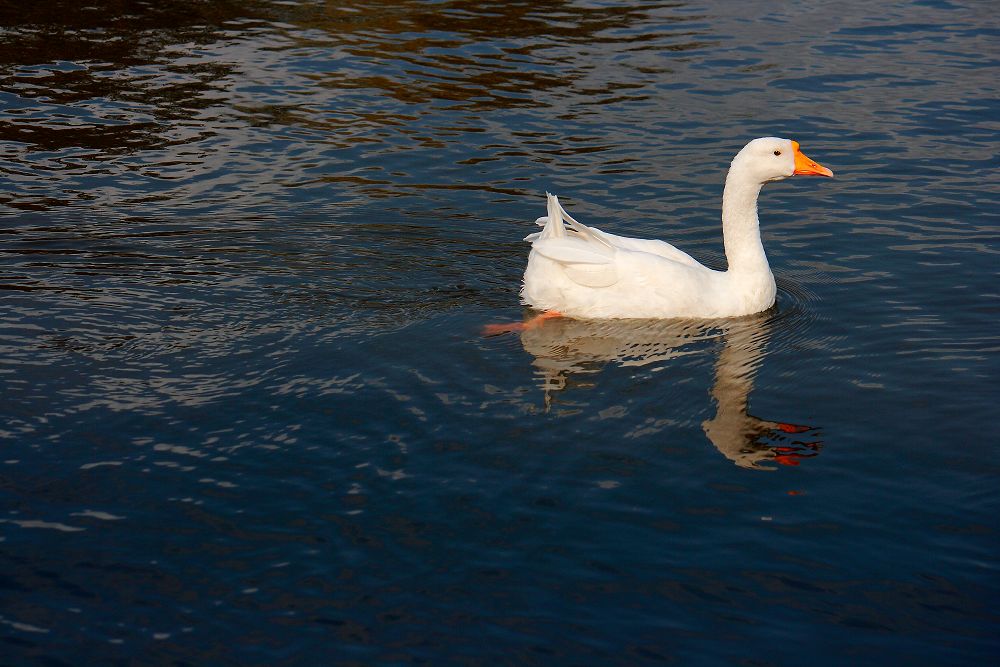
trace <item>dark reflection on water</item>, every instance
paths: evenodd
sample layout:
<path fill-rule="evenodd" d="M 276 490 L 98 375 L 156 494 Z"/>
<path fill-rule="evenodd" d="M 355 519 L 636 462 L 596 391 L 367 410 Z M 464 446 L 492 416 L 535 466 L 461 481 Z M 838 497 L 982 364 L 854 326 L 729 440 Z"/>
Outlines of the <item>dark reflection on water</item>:
<path fill-rule="evenodd" d="M 264 14 L 251 3 L 204 3 L 196 2 L 142 3 L 107 2 L 86 4 L 54 1 L 16 7 L 8 5 L 0 16 L 5 33 L 0 52 L 5 77 L 6 117 L 0 131 L 0 140 L 29 144 L 36 150 L 55 151 L 70 147 L 118 154 L 163 147 L 170 140 L 163 136 L 171 123 L 189 120 L 191 115 L 212 104 L 209 98 L 215 82 L 233 74 L 234 67 L 225 63 L 198 63 L 188 52 L 223 38 L 227 25 L 240 29 L 229 36 L 240 35 Z"/>
<path fill-rule="evenodd" d="M 207 664 L 460 665 L 991 664 L 997 656 L 997 463 L 990 436 L 997 398 L 998 97 L 995 11 L 990 3 L 462 2 L 43 2 L 0 5 L 0 579 L 0 653 L 8 664 Z M 482 325 L 521 318 L 516 291 L 528 248 L 521 241 L 553 190 L 586 221 L 618 233 L 666 238 L 712 266 L 723 266 L 717 207 L 726 165 L 747 138 L 786 134 L 838 174 L 832 182 L 768 185 L 760 204 L 764 242 L 780 287 L 776 310 L 729 322 L 591 323 L 557 320 L 518 335 L 482 337 Z"/>

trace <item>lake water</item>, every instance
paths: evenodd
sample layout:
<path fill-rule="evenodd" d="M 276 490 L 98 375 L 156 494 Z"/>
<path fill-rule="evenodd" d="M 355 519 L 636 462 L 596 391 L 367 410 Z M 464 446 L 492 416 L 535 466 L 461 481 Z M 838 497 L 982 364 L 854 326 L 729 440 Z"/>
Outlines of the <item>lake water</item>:
<path fill-rule="evenodd" d="M 1000 22 L 993 2 L 377 2 L 50 2 L 0 7 L 0 446 L 0 663 L 15 665 L 841 665 L 987 665 L 1000 657 L 997 423 L 1000 285 Z M 834 180 L 798 178 L 765 187 L 760 204 L 763 238 L 780 291 L 774 310 L 738 321 L 592 322 L 553 320 L 521 334 L 482 335 L 484 324 L 522 321 L 517 291 L 534 225 L 551 190 L 579 220 L 622 234 L 668 239 L 711 266 L 724 267 L 718 212 L 725 169 L 747 139 L 785 135 L 837 174 Z"/>

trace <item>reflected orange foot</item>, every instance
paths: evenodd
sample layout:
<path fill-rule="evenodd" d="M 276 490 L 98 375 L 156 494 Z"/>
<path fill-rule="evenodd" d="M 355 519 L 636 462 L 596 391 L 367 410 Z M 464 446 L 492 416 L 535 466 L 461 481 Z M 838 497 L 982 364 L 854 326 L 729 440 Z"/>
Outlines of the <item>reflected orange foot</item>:
<path fill-rule="evenodd" d="M 818 455 L 818 451 L 822 443 L 817 442 L 815 443 L 795 443 L 796 446 L 787 447 L 783 446 L 775 447 L 770 448 L 775 454 L 774 461 L 782 465 L 791 466 L 798 466 L 802 458 L 810 458 Z M 808 448 L 808 450 L 801 449 L 803 447 Z"/>
<path fill-rule="evenodd" d="M 806 432 L 812 429 L 810 426 L 787 423 L 779 423 L 777 425 L 778 429 L 786 433 L 791 433 L 793 434 Z"/>
<path fill-rule="evenodd" d="M 502 324 L 490 324 L 483 327 L 482 331 L 482 335 L 487 336 L 497 335 L 506 333 L 521 332 L 535 328 L 542 325 L 546 320 L 563 316 L 558 311 L 546 311 L 523 322 Z"/>
<path fill-rule="evenodd" d="M 774 461 L 779 464 L 789 466 L 796 466 L 800 465 L 800 460 L 793 455 L 778 455 L 774 457 Z"/>

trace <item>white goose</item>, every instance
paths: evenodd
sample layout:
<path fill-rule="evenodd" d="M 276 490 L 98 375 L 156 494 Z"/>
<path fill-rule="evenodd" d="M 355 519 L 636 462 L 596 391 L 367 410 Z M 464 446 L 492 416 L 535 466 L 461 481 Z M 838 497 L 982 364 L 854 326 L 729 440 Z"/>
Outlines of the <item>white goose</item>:
<path fill-rule="evenodd" d="M 548 194 L 548 215 L 537 221 L 544 229 L 525 238 L 532 243 L 521 294 L 525 304 L 546 312 L 542 317 L 561 316 L 576 318 L 702 318 L 743 316 L 768 309 L 775 301 L 776 286 L 760 238 L 757 201 L 762 185 L 798 174 L 833 176 L 832 171 L 804 156 L 796 141 L 770 137 L 752 140 L 735 156 L 725 182 L 722 210 L 723 232 L 728 271 L 708 269 L 684 252 L 663 241 L 638 239 L 609 234 L 575 221 L 560 205 L 557 197 Z"/>

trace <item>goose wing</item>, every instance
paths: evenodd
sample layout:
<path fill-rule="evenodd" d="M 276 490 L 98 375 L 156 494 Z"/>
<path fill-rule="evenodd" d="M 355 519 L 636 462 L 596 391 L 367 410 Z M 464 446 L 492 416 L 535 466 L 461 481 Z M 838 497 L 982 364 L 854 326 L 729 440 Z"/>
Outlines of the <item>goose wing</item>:
<path fill-rule="evenodd" d="M 590 287 L 608 287 L 618 282 L 624 272 L 628 272 L 629 267 L 648 264 L 635 253 L 651 255 L 682 265 L 701 268 L 700 264 L 686 253 L 663 241 L 638 239 L 604 233 L 600 230 L 580 223 L 567 213 L 554 195 L 548 194 L 548 216 L 540 218 L 535 222 L 543 226 L 543 230 L 525 237 L 537 253 L 559 264 L 568 278 L 579 285 Z"/>

